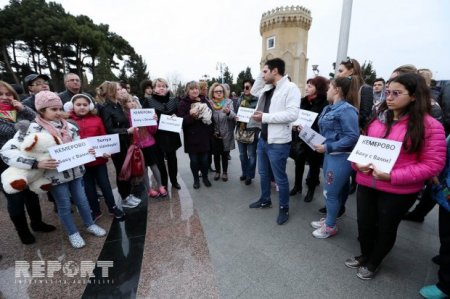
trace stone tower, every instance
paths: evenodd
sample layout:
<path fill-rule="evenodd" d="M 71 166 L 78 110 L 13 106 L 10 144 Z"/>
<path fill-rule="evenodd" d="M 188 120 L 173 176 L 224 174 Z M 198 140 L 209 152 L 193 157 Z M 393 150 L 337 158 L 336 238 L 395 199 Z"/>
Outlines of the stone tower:
<path fill-rule="evenodd" d="M 312 19 L 310 10 L 300 6 L 287 6 L 285 7 L 278 7 L 267 12 L 262 15 L 260 26 L 260 33 L 262 37 L 262 46 L 261 69 L 267 60 L 278 57 L 284 60 L 286 64 L 286 72 L 291 78 L 292 82 L 296 83 L 301 90 L 303 96 L 305 88 L 307 69 L 307 52 L 308 32 L 311 25 Z"/>

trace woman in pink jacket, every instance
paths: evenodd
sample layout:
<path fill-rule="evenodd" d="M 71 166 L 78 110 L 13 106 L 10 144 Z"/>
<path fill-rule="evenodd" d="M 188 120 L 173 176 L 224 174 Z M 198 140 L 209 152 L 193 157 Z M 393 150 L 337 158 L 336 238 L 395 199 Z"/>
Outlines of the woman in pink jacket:
<path fill-rule="evenodd" d="M 357 276 L 362 279 L 373 279 L 383 259 L 390 251 L 394 245 L 399 224 L 403 216 L 413 204 L 425 181 L 437 175 L 444 167 L 446 152 L 446 147 L 444 129 L 440 123 L 428 114 L 430 110 L 430 92 L 423 78 L 416 74 L 405 74 L 393 79 L 386 90 L 387 98 L 385 102 L 381 104 L 377 115 L 369 124 L 367 130 L 368 136 L 403 142 L 399 156 L 391 172 L 385 174 L 372 165 L 353 165 L 357 172 L 356 180 L 358 184 L 357 197 L 357 213 L 358 229 L 361 255 L 347 260 L 344 265 L 351 268 L 357 268 Z"/>

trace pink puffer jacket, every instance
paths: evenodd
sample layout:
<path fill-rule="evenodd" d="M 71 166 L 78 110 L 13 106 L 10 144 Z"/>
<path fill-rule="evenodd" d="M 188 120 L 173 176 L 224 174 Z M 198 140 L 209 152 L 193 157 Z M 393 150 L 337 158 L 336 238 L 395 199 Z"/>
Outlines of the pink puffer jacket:
<path fill-rule="evenodd" d="M 446 157 L 446 148 L 445 135 L 443 127 L 439 122 L 427 114 L 425 118 L 425 129 L 423 145 L 419 153 L 408 153 L 402 148 L 398 158 L 391 172 L 391 177 L 390 181 L 386 181 L 376 180 L 371 174 L 367 174 L 357 171 L 357 175 L 356 180 L 358 184 L 386 192 L 397 194 L 409 194 L 419 192 L 422 188 L 425 181 L 439 174 L 445 165 Z M 403 142 L 407 127 L 408 117 L 405 117 L 392 126 L 391 131 L 386 139 Z M 382 138 L 385 133 L 386 127 L 382 122 L 376 120 L 370 124 L 367 136 Z"/>

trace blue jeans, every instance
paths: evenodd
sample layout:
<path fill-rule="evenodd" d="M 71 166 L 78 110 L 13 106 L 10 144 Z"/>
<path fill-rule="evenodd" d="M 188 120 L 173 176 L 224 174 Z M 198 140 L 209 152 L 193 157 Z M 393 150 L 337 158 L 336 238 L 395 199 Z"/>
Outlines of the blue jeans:
<path fill-rule="evenodd" d="M 255 137 L 255 139 L 253 143 L 249 144 L 241 143 L 242 142 L 237 142 L 240 154 L 241 167 L 242 171 L 242 176 L 246 177 L 248 179 L 252 179 L 255 177 L 255 173 L 257 158 L 256 153 L 258 141 L 258 138 Z"/>
<path fill-rule="evenodd" d="M 258 170 L 260 175 L 261 195 L 260 200 L 267 201 L 265 200 L 270 200 L 271 190 L 270 168 L 271 168 L 277 185 L 279 189 L 279 206 L 285 208 L 289 208 L 289 184 L 286 172 L 286 164 L 290 149 L 290 143 L 280 144 L 269 144 L 262 138 L 260 138 L 257 145 L 258 165 Z"/>
<path fill-rule="evenodd" d="M 349 179 L 352 171 L 351 162 L 347 160 L 349 154 L 345 153 L 333 154 L 335 155 L 325 154 L 323 167 L 324 181 L 324 193 L 327 213 L 325 222 L 327 226 L 331 227 L 335 226 L 337 215 L 343 201 L 347 198 L 349 191 Z"/>
<path fill-rule="evenodd" d="M 116 205 L 108 175 L 106 163 L 94 166 L 86 166 L 86 172 L 83 178 L 86 195 L 88 199 L 91 210 L 95 213 L 100 213 L 100 208 L 99 201 L 96 188 L 97 183 L 102 192 L 105 202 L 111 212 L 113 208 Z"/>
<path fill-rule="evenodd" d="M 82 178 L 78 178 L 69 182 L 56 185 L 51 187 L 51 192 L 55 200 L 57 205 L 59 218 L 69 235 L 75 234 L 78 230 L 74 223 L 73 218 L 71 212 L 71 197 L 77 206 L 78 211 L 86 227 L 88 227 L 94 223 L 91 215 L 89 206 L 88 201 L 85 194 Z"/>

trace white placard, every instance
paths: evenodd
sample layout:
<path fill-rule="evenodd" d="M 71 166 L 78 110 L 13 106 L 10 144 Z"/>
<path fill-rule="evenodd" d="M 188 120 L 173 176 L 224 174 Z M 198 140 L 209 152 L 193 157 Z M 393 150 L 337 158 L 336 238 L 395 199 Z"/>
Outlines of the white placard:
<path fill-rule="evenodd" d="M 308 126 L 303 126 L 303 129 L 299 132 L 299 136 L 311 149 L 315 150 L 314 144 L 315 145 L 319 145 L 323 143 L 326 139 L 326 138 L 315 131 Z"/>
<path fill-rule="evenodd" d="M 105 135 L 86 138 L 91 147 L 95 149 L 96 158 L 97 157 L 102 157 L 104 153 L 108 154 L 112 154 L 120 152 L 120 146 L 119 135 L 117 134 L 111 134 L 109 135 Z"/>
<path fill-rule="evenodd" d="M 250 117 L 254 114 L 255 110 L 256 109 L 241 107 L 240 106 L 237 113 L 238 121 L 241 122 L 248 123 L 250 119 Z"/>
<path fill-rule="evenodd" d="M 371 163 L 376 166 L 376 168 L 385 173 L 390 173 L 399 155 L 402 146 L 402 142 L 395 141 L 384 139 L 365 136 L 361 135 L 359 138 L 357 143 L 349 157 L 348 160 L 355 163 L 366 165 Z"/>
<path fill-rule="evenodd" d="M 297 119 L 294 123 L 294 125 L 298 125 L 311 127 L 313 124 L 318 115 L 318 113 L 302 109 L 300 109 L 299 114 Z"/>
<path fill-rule="evenodd" d="M 182 127 L 183 118 L 162 114 L 160 116 L 159 125 L 158 129 L 161 130 L 169 131 L 177 133 L 181 133 Z"/>
<path fill-rule="evenodd" d="M 94 161 L 95 159 L 94 155 L 91 155 L 88 151 L 91 147 L 86 139 L 74 141 L 67 143 L 51 147 L 48 149 L 51 157 L 59 162 L 57 169 L 59 173 L 60 172 Z"/>
<path fill-rule="evenodd" d="M 155 109 L 151 108 L 147 109 L 132 109 L 130 110 L 132 127 L 141 127 L 157 125 L 157 123 L 155 119 L 154 120 Z"/>

